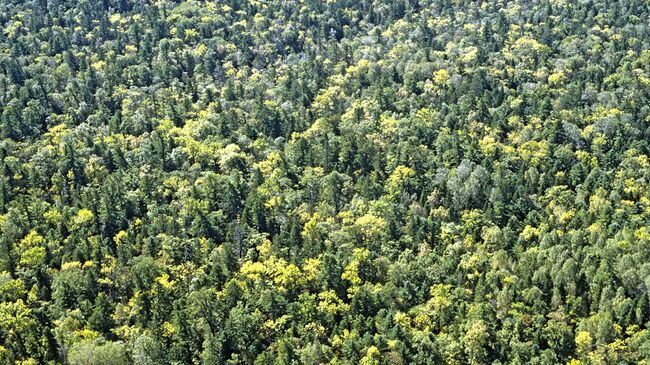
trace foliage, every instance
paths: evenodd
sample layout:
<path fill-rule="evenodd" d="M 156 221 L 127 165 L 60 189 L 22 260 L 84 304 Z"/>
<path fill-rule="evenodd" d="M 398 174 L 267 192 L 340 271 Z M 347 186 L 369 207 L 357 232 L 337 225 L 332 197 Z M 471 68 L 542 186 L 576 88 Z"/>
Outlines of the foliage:
<path fill-rule="evenodd" d="M 0 363 L 13 364 L 593 364 L 650 363 L 650 32 L 650 4 L 647 0 L 533 1 L 334 0 L 266 1 L 0 0 Z"/>

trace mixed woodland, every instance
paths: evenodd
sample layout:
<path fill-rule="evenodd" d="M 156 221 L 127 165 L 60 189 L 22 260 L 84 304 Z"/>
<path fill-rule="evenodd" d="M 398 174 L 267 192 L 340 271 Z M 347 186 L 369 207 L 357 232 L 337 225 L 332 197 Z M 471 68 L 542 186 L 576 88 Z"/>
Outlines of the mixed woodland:
<path fill-rule="evenodd" d="M 1 0 L 0 9 L 0 363 L 25 365 L 324 364 L 649 364 L 650 357 L 650 3 L 646 0 L 214 0 Z"/>

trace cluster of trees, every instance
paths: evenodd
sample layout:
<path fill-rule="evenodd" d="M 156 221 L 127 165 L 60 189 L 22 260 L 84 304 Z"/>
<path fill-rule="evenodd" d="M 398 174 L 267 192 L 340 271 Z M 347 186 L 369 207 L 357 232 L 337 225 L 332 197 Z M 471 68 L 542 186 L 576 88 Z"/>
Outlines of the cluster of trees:
<path fill-rule="evenodd" d="M 119 0 L 0 0 L 0 363 L 15 364 L 499 364 L 574 364 L 642 363 L 650 361 L 650 50 L 650 4 L 647 0 L 523 1 L 343 0 L 151 1 Z"/>

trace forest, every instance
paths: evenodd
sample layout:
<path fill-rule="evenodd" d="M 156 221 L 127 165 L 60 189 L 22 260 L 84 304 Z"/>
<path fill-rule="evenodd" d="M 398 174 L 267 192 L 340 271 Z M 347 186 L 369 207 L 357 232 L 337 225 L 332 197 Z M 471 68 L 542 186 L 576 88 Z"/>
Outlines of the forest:
<path fill-rule="evenodd" d="M 0 364 L 139 365 L 222 364 L 226 365 L 591 364 L 650 364 L 650 1 L 641 0 L 0 0 Z"/>

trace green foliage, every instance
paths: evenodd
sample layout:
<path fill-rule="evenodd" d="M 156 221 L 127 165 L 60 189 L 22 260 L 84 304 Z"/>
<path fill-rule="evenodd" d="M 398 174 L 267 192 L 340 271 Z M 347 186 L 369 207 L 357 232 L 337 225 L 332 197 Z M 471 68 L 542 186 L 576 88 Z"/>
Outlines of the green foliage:
<path fill-rule="evenodd" d="M 0 0 L 0 363 L 14 364 L 566 364 L 629 364 L 650 362 L 650 144 L 650 7 L 648 1 L 435 1 L 431 0 L 225 1 L 28 1 Z"/>

